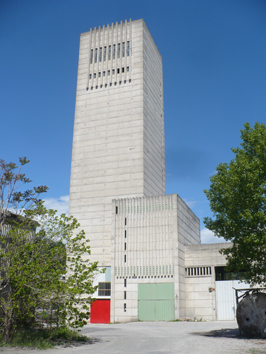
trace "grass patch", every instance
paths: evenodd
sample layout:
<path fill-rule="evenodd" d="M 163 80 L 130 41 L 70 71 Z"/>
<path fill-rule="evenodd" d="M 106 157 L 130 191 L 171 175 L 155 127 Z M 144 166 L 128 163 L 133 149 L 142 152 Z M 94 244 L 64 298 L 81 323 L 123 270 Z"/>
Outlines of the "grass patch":
<path fill-rule="evenodd" d="M 50 330 L 46 329 L 42 329 L 22 330 L 17 332 L 9 343 L 5 343 L 1 337 L 0 340 L 0 347 L 15 347 L 44 349 L 48 349 L 57 346 L 75 346 L 87 343 L 91 343 L 91 340 L 87 337 L 78 333 L 74 330 L 67 328 L 61 328 L 59 329 L 52 329 Z"/>

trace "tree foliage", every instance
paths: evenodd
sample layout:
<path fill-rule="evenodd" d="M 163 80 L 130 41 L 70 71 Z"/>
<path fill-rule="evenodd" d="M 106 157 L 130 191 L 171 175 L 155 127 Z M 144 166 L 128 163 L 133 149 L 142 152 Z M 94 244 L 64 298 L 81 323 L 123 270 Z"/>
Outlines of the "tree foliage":
<path fill-rule="evenodd" d="M 204 219 L 204 224 L 218 236 L 232 242 L 232 247 L 221 251 L 226 255 L 229 270 L 243 271 L 244 279 L 251 283 L 266 284 L 266 126 L 257 122 L 253 129 L 248 122 L 241 131 L 241 148 L 232 149 L 236 157 L 229 164 L 225 163 L 220 163 L 216 169 L 217 173 L 211 177 L 211 184 L 209 189 L 204 191 L 210 203 L 210 207 L 215 217 L 213 218 L 208 217 Z"/>
<path fill-rule="evenodd" d="M 5 207 L 1 215 L 0 252 L 0 320 L 3 324 L 3 337 L 7 342 L 20 327 L 33 327 L 38 325 L 38 316 L 39 310 L 48 306 L 56 312 L 56 321 L 58 326 L 80 327 L 87 323 L 90 313 L 91 294 L 97 289 L 93 285 L 93 278 L 97 272 L 97 262 L 91 264 L 89 260 L 90 251 L 89 242 L 86 238 L 84 231 L 80 230 L 78 221 L 74 217 L 65 215 L 57 216 L 56 211 L 46 209 L 38 198 L 40 192 L 47 190 L 47 187 L 40 187 L 24 192 L 18 192 L 17 182 L 29 183 L 29 180 L 19 171 L 15 172 L 16 164 L 6 164 L 1 160 L 2 172 L 0 181 L 1 199 L 1 205 Z M 3 201 L 5 191 L 7 195 Z M 10 213 L 9 207 L 13 207 Z"/>

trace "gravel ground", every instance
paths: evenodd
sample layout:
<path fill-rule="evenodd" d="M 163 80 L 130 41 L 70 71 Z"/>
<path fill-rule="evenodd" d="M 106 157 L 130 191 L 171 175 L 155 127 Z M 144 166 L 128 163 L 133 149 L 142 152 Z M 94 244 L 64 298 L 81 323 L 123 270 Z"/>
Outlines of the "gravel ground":
<path fill-rule="evenodd" d="M 84 327 L 81 332 L 93 339 L 92 344 L 89 344 L 76 347 L 50 349 L 45 351 L 35 350 L 25 350 L 17 348 L 7 349 L 0 349 L 0 352 L 4 352 L 8 354 L 25 354 L 26 351 L 32 354 L 43 352 L 47 354 L 68 354 L 72 353 L 79 354 L 154 354 L 162 353 L 167 354 L 173 353 L 196 354 L 259 354 L 266 353 L 266 340 L 258 339 L 249 339 L 239 336 L 236 322 L 220 321 L 222 322 L 138 322 L 122 324 L 91 324 Z"/>

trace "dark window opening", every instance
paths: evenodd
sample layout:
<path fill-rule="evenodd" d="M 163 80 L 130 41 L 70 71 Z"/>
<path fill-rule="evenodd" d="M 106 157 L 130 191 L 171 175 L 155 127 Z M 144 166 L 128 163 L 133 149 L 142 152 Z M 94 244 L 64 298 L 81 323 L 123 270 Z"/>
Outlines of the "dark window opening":
<path fill-rule="evenodd" d="M 99 282 L 98 287 L 98 296 L 111 296 L 111 282 Z"/>
<path fill-rule="evenodd" d="M 124 299 L 126 299 L 126 291 L 124 291 Z"/>
<path fill-rule="evenodd" d="M 117 71 L 118 75 L 120 73 L 120 69 L 118 67 Z"/>
<path fill-rule="evenodd" d="M 122 73 L 124 73 L 124 67 L 122 67 Z"/>
<path fill-rule="evenodd" d="M 118 214 L 118 206 L 116 206 L 116 214 Z"/>
<path fill-rule="evenodd" d="M 126 242 L 124 245 L 124 249 L 126 252 Z"/>
<path fill-rule="evenodd" d="M 124 282 L 124 287 L 127 287 L 127 279 L 125 277 Z"/>
<path fill-rule="evenodd" d="M 124 262 L 126 262 L 126 255 L 124 255 Z"/>
<path fill-rule="evenodd" d="M 126 229 L 125 232 L 125 239 L 127 237 L 126 234 Z"/>
<path fill-rule="evenodd" d="M 127 218 L 125 218 L 125 225 L 127 225 Z"/>
<path fill-rule="evenodd" d="M 224 266 L 220 266 L 222 267 L 215 267 L 215 280 L 217 281 L 234 280 L 240 280 L 242 279 L 245 272 L 246 271 L 241 271 L 237 272 L 231 271 L 233 272 L 226 271 L 226 267 Z"/>
<path fill-rule="evenodd" d="M 124 303 L 124 312 L 126 312 L 126 303 Z"/>

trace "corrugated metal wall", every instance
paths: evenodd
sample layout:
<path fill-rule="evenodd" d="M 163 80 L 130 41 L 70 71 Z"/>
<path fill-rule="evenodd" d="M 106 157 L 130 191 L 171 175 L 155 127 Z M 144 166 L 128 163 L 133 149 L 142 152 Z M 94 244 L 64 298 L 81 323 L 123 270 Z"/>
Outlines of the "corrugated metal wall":
<path fill-rule="evenodd" d="M 165 321 L 174 320 L 174 283 L 155 283 L 151 284 L 138 284 L 138 314 L 139 320 L 154 321 Z"/>
<path fill-rule="evenodd" d="M 239 289 L 248 288 L 250 287 L 249 284 L 244 283 L 237 280 L 230 280 L 226 281 L 216 281 L 216 287 L 215 285 L 216 293 L 216 316 L 217 320 L 236 320 L 236 306 L 235 291 L 233 288 Z"/>

